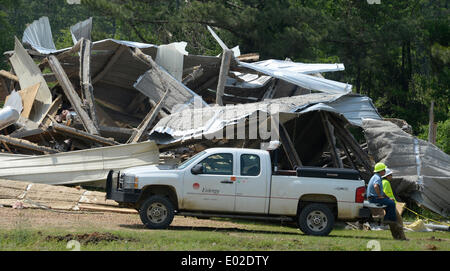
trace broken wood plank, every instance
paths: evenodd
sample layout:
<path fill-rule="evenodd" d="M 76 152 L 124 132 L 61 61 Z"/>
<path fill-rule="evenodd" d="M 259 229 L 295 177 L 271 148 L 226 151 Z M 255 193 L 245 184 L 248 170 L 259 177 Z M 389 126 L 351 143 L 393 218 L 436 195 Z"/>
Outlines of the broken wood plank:
<path fill-rule="evenodd" d="M 66 96 L 77 113 L 81 120 L 85 128 L 90 134 L 97 135 L 99 134 L 98 130 L 95 126 L 93 122 L 89 117 L 86 111 L 83 109 L 81 100 L 70 81 L 58 60 L 55 56 L 52 55 L 48 57 L 50 66 L 58 80 Z"/>
<path fill-rule="evenodd" d="M 168 96 L 170 89 L 167 89 L 164 95 L 155 107 L 154 106 L 150 112 L 149 112 L 133 134 L 127 142 L 128 143 L 135 143 L 139 141 L 142 137 L 145 132 L 149 129 L 155 120 L 165 101 Z"/>
<path fill-rule="evenodd" d="M 330 124 L 328 120 L 327 113 L 321 111 L 320 114 L 324 130 L 330 149 L 330 151 L 333 163 L 336 168 L 343 168 L 343 164 L 336 146 L 336 139 L 332 130 L 331 124 Z"/>
<path fill-rule="evenodd" d="M 216 104 L 223 106 L 223 98 L 226 81 L 230 67 L 230 62 L 233 55 L 233 51 L 228 49 L 224 49 L 222 55 L 222 61 L 221 63 L 219 75 L 218 82 L 216 90 Z"/>
<path fill-rule="evenodd" d="M 31 110 L 41 83 L 39 81 L 39 83 L 19 91 L 18 92 L 22 99 L 23 106 L 23 110 L 20 115 L 26 118 L 29 118 Z"/>
<path fill-rule="evenodd" d="M 243 54 L 237 57 L 238 60 L 244 62 L 252 62 L 259 61 L 260 55 L 257 53 L 246 53 L 248 54 Z"/>
<path fill-rule="evenodd" d="M 35 152 L 47 154 L 48 153 L 58 153 L 58 151 L 49 147 L 41 146 L 27 140 L 14 138 L 9 136 L 1 135 L 0 136 L 0 141 L 9 145 L 33 151 Z"/>
<path fill-rule="evenodd" d="M 199 69 L 195 69 L 189 74 L 183 78 L 182 82 L 185 86 L 186 85 L 191 82 L 196 80 L 202 76 L 203 76 L 203 68 L 197 68 Z"/>
<path fill-rule="evenodd" d="M 15 75 L 9 72 L 4 70 L 0 70 L 0 76 L 1 76 L 8 79 L 12 80 L 16 82 L 19 82 L 19 78 Z"/>
<path fill-rule="evenodd" d="M 108 61 L 106 65 L 104 66 L 100 72 L 96 74 L 94 78 L 92 80 L 92 84 L 94 84 L 103 78 L 114 65 L 118 60 L 122 54 L 128 47 L 123 45 L 119 45 L 119 46 L 115 51 L 111 57 Z"/>
<path fill-rule="evenodd" d="M 81 47 L 82 39 L 81 39 L 70 49 L 67 51 L 63 52 L 59 54 L 55 57 L 58 61 L 60 61 L 67 57 L 75 54 L 79 52 Z M 39 68 L 42 70 L 48 65 L 50 64 L 49 61 L 50 60 L 47 56 L 47 58 L 43 58 L 45 59 L 39 64 Z"/>
<path fill-rule="evenodd" d="M 52 124 L 52 128 L 53 128 L 55 132 L 59 133 L 64 134 L 71 137 L 77 138 L 84 141 L 92 142 L 107 146 L 119 145 L 119 143 L 113 140 L 102 137 L 97 135 L 93 135 L 77 129 L 64 125 L 54 122 Z"/>
<path fill-rule="evenodd" d="M 46 129 L 48 128 L 52 121 L 51 118 L 53 118 L 56 114 L 59 108 L 63 101 L 62 100 L 62 94 L 58 95 L 56 99 L 54 99 L 54 100 L 46 113 L 46 115 L 43 120 L 41 125 Z"/>
<path fill-rule="evenodd" d="M 293 169 L 294 169 L 299 166 L 302 166 L 302 163 L 300 159 L 293 143 L 290 138 L 289 134 L 284 125 L 280 122 L 279 121 L 279 125 L 273 125 L 270 129 L 274 129 L 276 134 L 278 134 L 283 148 L 290 163 Z"/>
<path fill-rule="evenodd" d="M 91 83 L 91 76 L 90 61 L 91 57 L 92 41 L 82 38 L 82 41 L 80 51 L 80 84 L 83 91 L 89 114 L 93 123 L 97 130 L 99 125 L 97 116 L 96 112 L 95 103 L 93 92 L 93 87 Z"/>
<path fill-rule="evenodd" d="M 373 170 L 373 166 L 368 154 L 363 151 L 358 143 L 354 138 L 352 134 L 340 124 L 337 121 L 334 117 L 330 117 L 329 119 L 331 124 L 334 126 L 336 132 L 336 136 L 338 136 L 352 151 L 352 152 L 358 160 L 363 166 L 367 172 L 371 173 Z"/>

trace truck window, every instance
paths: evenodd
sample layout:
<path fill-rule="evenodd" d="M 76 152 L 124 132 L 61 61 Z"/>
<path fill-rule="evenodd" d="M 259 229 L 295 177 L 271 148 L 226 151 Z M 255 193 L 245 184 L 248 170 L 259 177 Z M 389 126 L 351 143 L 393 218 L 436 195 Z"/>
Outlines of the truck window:
<path fill-rule="evenodd" d="M 217 154 L 214 154 L 209 156 L 200 162 L 201 165 L 202 163 L 203 169 L 203 174 L 226 175 L 233 175 L 233 154 L 229 153 L 221 153 Z"/>
<path fill-rule="evenodd" d="M 196 160 L 196 158 L 200 157 L 201 156 L 206 152 L 204 151 L 198 153 L 197 154 L 183 162 L 179 165 L 178 164 L 178 169 L 183 169 L 190 165 L 190 164 Z"/>
<path fill-rule="evenodd" d="M 241 176 L 258 176 L 260 173 L 260 158 L 258 155 L 250 154 L 242 154 L 240 160 L 240 165 Z"/>

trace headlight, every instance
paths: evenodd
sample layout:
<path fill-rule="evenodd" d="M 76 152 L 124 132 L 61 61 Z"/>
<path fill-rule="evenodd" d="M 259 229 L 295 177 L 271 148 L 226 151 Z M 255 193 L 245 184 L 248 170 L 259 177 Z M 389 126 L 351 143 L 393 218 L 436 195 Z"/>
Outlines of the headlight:
<path fill-rule="evenodd" d="M 126 175 L 124 176 L 123 177 L 123 185 L 124 189 L 137 189 L 138 187 L 138 177 L 137 177 L 133 175 Z"/>

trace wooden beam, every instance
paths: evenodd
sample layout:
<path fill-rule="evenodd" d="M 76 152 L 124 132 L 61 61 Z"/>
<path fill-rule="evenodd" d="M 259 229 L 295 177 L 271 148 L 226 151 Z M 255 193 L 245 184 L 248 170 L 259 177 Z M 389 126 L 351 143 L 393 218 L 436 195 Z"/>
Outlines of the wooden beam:
<path fill-rule="evenodd" d="M 93 92 L 93 87 L 91 81 L 91 74 L 90 76 L 91 71 L 90 66 L 92 43 L 90 40 L 82 38 L 82 41 L 80 51 L 80 84 L 84 94 L 85 99 L 92 122 L 96 129 L 98 130 L 98 120 L 96 112 L 95 103 Z"/>
<path fill-rule="evenodd" d="M 78 52 L 79 52 L 83 38 L 82 38 L 70 49 L 57 55 L 55 58 L 59 61 Z M 39 64 L 39 67 L 42 71 L 49 63 L 50 65 L 48 56 L 47 58 L 43 58 L 45 59 Z"/>
<path fill-rule="evenodd" d="M 63 101 L 62 100 L 62 95 L 60 94 L 54 99 L 52 103 L 48 109 L 42 122 L 40 126 L 41 126 L 45 129 L 47 129 L 50 125 L 52 121 L 52 119 L 56 114 L 59 108 Z"/>
<path fill-rule="evenodd" d="M 370 159 L 368 155 L 368 154 L 363 151 L 358 143 L 354 138 L 352 134 L 334 119 L 334 117 L 330 117 L 329 119 L 331 124 L 335 127 L 336 134 L 352 151 L 355 156 L 363 166 L 367 172 L 372 172 L 373 170 L 373 164 Z"/>
<path fill-rule="evenodd" d="M 103 78 L 114 65 L 118 60 L 122 54 L 128 47 L 124 45 L 119 45 L 119 46 L 115 51 L 111 57 L 108 61 L 106 65 L 104 66 L 100 72 L 96 74 L 92 81 L 92 84 L 94 84 Z"/>
<path fill-rule="evenodd" d="M 170 91 L 171 90 L 166 90 L 165 94 L 164 95 L 155 107 L 152 108 L 152 109 L 146 116 L 140 124 L 137 129 L 130 138 L 127 142 L 128 143 L 135 143 L 139 141 L 142 137 L 145 132 L 149 129 L 155 120 L 159 113 Z"/>
<path fill-rule="evenodd" d="M 344 151 L 346 156 L 344 157 L 347 158 L 348 159 L 352 167 L 352 168 L 357 170 L 357 167 L 352 158 L 350 154 L 350 152 L 347 146 L 338 138 L 336 138 L 342 147 Z M 343 157 L 342 157 L 343 160 L 345 158 Z"/>
<path fill-rule="evenodd" d="M 98 135 L 99 133 L 93 122 L 89 117 L 86 111 L 83 109 L 81 100 L 74 88 L 71 82 L 67 76 L 61 65 L 56 57 L 51 54 L 48 58 L 50 67 L 53 71 L 66 96 L 77 113 L 81 120 L 86 130 L 91 134 Z"/>
<path fill-rule="evenodd" d="M 19 82 L 19 78 L 15 75 L 9 72 L 4 70 L 0 70 L 0 76 L 1 76 L 8 79 L 12 80 L 16 82 Z"/>
<path fill-rule="evenodd" d="M 227 77 L 230 67 L 230 62 L 233 55 L 233 51 L 228 49 L 224 49 L 222 55 L 222 60 L 220 68 L 219 77 L 216 92 L 216 104 L 217 104 L 221 106 L 223 105 L 223 98 L 226 81 Z"/>
<path fill-rule="evenodd" d="M 0 136 L 0 141 L 9 145 L 33 151 L 35 152 L 47 154 L 48 153 L 58 153 L 58 151 L 49 147 L 41 146 L 27 140 L 14 138 L 9 136 L 1 135 Z"/>
<path fill-rule="evenodd" d="M 324 130 L 330 149 L 330 151 L 333 163 L 336 168 L 343 168 L 343 164 L 336 146 L 336 139 L 332 130 L 331 124 L 330 124 L 328 120 L 327 113 L 321 111 L 320 114 Z"/>
<path fill-rule="evenodd" d="M 55 132 L 79 139 L 85 141 L 92 143 L 92 142 L 102 144 L 100 145 L 110 146 L 119 145 L 119 143 L 113 140 L 102 137 L 97 135 L 93 135 L 77 129 L 64 125 L 54 122 L 53 121 L 52 128 L 53 128 Z"/>
<path fill-rule="evenodd" d="M 279 123 L 279 127 L 274 126 L 270 129 L 274 129 L 277 134 L 278 134 L 284 150 L 291 165 L 293 169 L 298 166 L 302 166 L 302 163 L 299 157 L 294 145 L 291 140 L 289 134 L 286 129 L 284 125 L 280 122 Z"/>

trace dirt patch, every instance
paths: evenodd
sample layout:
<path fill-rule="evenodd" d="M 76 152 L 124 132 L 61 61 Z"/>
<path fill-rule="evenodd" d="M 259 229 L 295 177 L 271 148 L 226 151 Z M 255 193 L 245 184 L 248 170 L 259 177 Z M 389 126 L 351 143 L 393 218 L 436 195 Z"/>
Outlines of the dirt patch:
<path fill-rule="evenodd" d="M 39 230 L 49 228 L 67 230 L 74 232 L 77 230 L 89 230 L 94 231 L 98 228 L 102 228 L 106 231 L 111 230 L 120 230 L 147 231 L 140 219 L 138 214 L 127 214 L 107 212 L 55 212 L 47 210 L 33 209 L 22 209 L 0 208 L 0 229 L 30 228 Z M 231 228 L 244 229 L 249 228 L 245 225 L 236 223 L 229 221 L 218 220 L 200 219 L 189 217 L 176 216 L 170 227 L 174 229 L 181 228 L 188 228 L 193 230 L 206 228 L 211 230 L 220 229 L 227 229 Z"/>
<path fill-rule="evenodd" d="M 110 233 L 106 233 L 92 232 L 94 233 L 78 234 L 69 234 L 62 236 L 47 236 L 44 240 L 49 241 L 55 240 L 61 242 L 68 242 L 72 240 L 76 240 L 82 244 L 87 244 L 91 243 L 96 244 L 102 241 L 110 242 L 117 241 L 133 242 L 139 240 L 137 240 L 130 238 L 123 238 L 119 236 Z"/>
<path fill-rule="evenodd" d="M 438 249 L 438 247 L 432 244 L 426 244 L 425 246 L 427 250 L 432 250 L 433 251 Z"/>

